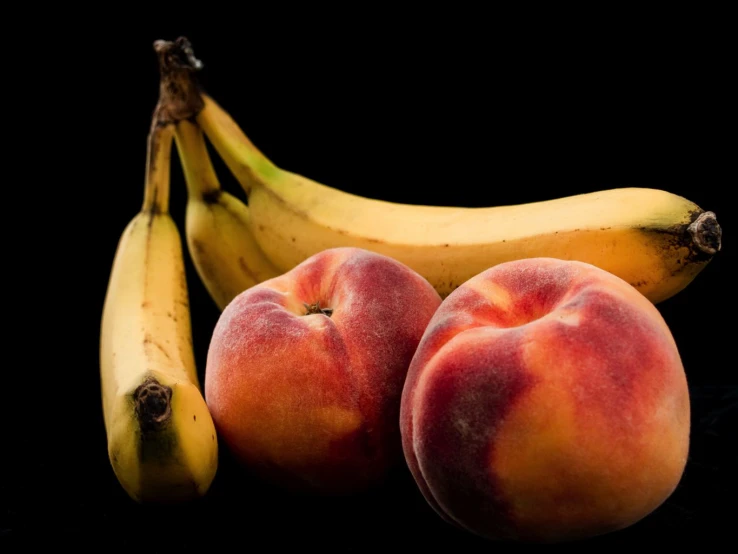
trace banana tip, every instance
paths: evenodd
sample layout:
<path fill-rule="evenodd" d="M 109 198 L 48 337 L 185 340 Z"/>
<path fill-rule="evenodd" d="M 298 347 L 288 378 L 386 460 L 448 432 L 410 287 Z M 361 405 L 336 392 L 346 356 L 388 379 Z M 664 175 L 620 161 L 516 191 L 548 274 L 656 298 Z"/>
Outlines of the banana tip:
<path fill-rule="evenodd" d="M 713 255 L 721 250 L 722 236 L 722 230 L 717 221 L 715 213 L 711 211 L 707 211 L 702 213 L 688 226 L 688 230 L 692 238 L 694 245 L 706 254 Z"/>
<path fill-rule="evenodd" d="M 188 39 L 184 37 L 179 37 L 175 41 L 159 40 L 152 42 L 159 63 L 160 81 L 160 94 L 155 114 L 157 124 L 176 123 L 185 119 L 191 118 L 202 110 L 203 104 L 200 88 L 195 75 L 203 66 L 202 62 L 195 57 L 192 47 Z"/>
<path fill-rule="evenodd" d="M 133 395 L 135 410 L 140 426 L 143 431 L 155 430 L 160 428 L 170 419 L 172 414 L 171 405 L 172 389 L 161 384 L 153 378 L 148 378 L 140 385 L 136 389 Z"/>
<path fill-rule="evenodd" d="M 169 56 L 167 59 L 169 64 L 175 65 L 180 68 L 196 71 L 200 70 L 204 67 L 202 61 L 195 57 L 193 48 L 189 40 L 186 37 L 182 36 L 173 41 L 169 41 L 161 39 L 154 41 L 153 46 L 156 53 L 161 56 Z"/>

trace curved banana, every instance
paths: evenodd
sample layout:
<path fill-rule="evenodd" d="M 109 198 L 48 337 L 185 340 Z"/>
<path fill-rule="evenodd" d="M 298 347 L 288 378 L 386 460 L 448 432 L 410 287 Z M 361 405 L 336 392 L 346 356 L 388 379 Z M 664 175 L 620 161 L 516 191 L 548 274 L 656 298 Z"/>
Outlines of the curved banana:
<path fill-rule="evenodd" d="M 721 231 L 714 215 L 684 198 L 662 190 L 639 188 L 622 188 L 521 205 L 484 208 L 443 207 L 397 204 L 352 195 L 278 168 L 255 147 L 229 115 L 210 96 L 202 95 L 204 105 L 196 120 L 249 196 L 253 235 L 263 251 L 279 270 L 285 271 L 323 249 L 341 246 L 354 246 L 376 251 L 401 261 L 425 277 L 443 297 L 476 274 L 496 264 L 515 259 L 540 256 L 588 262 L 623 278 L 656 304 L 683 290 L 720 248 Z"/>
<path fill-rule="evenodd" d="M 249 208 L 241 200 L 221 189 L 209 155 L 201 129 L 190 121 L 184 120 L 176 124 L 175 138 L 187 185 L 188 195 L 186 218 L 186 240 L 193 263 L 208 292 L 221 310 L 238 294 L 249 287 L 276 276 L 281 273 L 262 252 L 252 234 Z"/>
<path fill-rule="evenodd" d="M 173 127 L 153 124 L 149 138 L 145 196 L 141 212 L 132 219 L 123 232 L 115 255 L 102 314 L 100 346 L 100 370 L 103 408 L 110 462 L 121 485 L 132 498 L 141 502 L 177 502 L 200 496 L 207 491 L 216 472 L 218 455 L 216 432 L 200 388 L 193 355 L 188 297 L 180 235 L 168 211 L 170 159 Z"/>

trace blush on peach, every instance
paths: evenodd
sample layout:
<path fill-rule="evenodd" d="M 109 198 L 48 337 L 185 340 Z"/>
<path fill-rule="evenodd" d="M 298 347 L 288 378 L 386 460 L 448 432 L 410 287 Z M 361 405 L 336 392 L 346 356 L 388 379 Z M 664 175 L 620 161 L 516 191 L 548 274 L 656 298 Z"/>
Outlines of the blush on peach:
<path fill-rule="evenodd" d="M 678 350 L 667 325 L 654 305 L 622 279 L 588 264 L 537 257 L 498 265 L 472 278 L 446 298 L 433 317 L 412 360 L 402 398 L 400 422 L 405 456 L 412 474 L 429 504 L 448 522 L 490 539 L 549 542 L 589 537 L 626 527 L 650 513 L 672 493 L 684 470 L 689 445 L 690 407 L 686 380 Z"/>
<path fill-rule="evenodd" d="M 407 266 L 387 257 L 357 248 L 335 248 L 317 254 L 285 274 L 244 291 L 225 308 L 215 328 L 208 353 L 205 380 L 205 397 L 220 436 L 237 458 L 256 473 L 288 488 L 325 493 L 343 493 L 364 489 L 382 480 L 390 467 L 403 461 L 398 422 L 400 399 L 407 370 L 426 325 L 442 300 L 430 284 Z"/>

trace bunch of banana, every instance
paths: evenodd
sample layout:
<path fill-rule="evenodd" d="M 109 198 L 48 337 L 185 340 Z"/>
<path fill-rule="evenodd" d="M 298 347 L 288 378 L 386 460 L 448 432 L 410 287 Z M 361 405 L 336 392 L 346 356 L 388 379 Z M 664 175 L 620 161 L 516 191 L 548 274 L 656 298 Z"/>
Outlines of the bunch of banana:
<path fill-rule="evenodd" d="M 216 431 L 200 389 L 194 361 L 187 287 L 180 234 L 168 211 L 170 176 L 170 157 L 174 128 L 157 109 L 149 138 L 145 193 L 142 209 L 125 228 L 116 251 L 105 300 L 101 326 L 100 363 L 103 409 L 110 462 L 121 485 L 132 498 L 141 502 L 177 502 L 201 496 L 207 491 L 216 473 L 218 454 Z"/>
<path fill-rule="evenodd" d="M 276 276 L 281 273 L 262 252 L 252 233 L 249 207 L 237 198 L 221 188 L 210 158 L 201 129 L 190 121 L 184 120 L 177 123 L 175 137 L 183 168 L 188 191 L 186 218 L 186 236 L 188 248 L 195 267 L 206 288 L 221 310 L 240 292 L 258 283 Z"/>
<path fill-rule="evenodd" d="M 540 256 L 588 262 L 623 278 L 656 304 L 685 289 L 721 247 L 721 232 L 715 214 L 680 196 L 662 190 L 643 188 L 619 188 L 528 204 L 483 208 L 445 207 L 400 204 L 360 197 L 319 183 L 276 166 L 256 148 L 229 114 L 198 87 L 193 75 L 200 62 L 192 63 L 186 88 L 190 96 L 187 117 L 195 120 L 246 192 L 249 204 L 237 224 L 215 235 L 215 214 L 208 225 L 194 207 L 188 208 L 193 224 L 187 226 L 189 248 L 215 301 L 222 307 L 238 289 L 287 270 L 324 249 L 343 246 L 361 247 L 393 257 L 421 273 L 443 297 L 477 273 L 502 262 Z M 196 135 L 189 125 L 178 125 L 178 140 L 192 198 L 201 203 L 211 200 L 233 203 L 232 197 L 207 192 L 219 189 L 202 144 L 184 148 L 185 132 Z M 186 38 L 168 44 L 194 58 Z M 244 270 L 240 280 L 234 277 L 240 264 L 262 271 Z M 230 235 L 244 229 L 238 240 Z"/>
<path fill-rule="evenodd" d="M 667 299 L 687 286 L 720 248 L 721 231 L 713 212 L 707 212 L 687 199 L 662 190 L 642 188 L 621 188 L 520 205 L 483 208 L 442 207 L 398 204 L 356 196 L 278 168 L 259 152 L 231 117 L 211 98 L 203 93 L 204 106 L 196 120 L 248 195 L 254 238 L 267 258 L 283 272 L 323 249 L 340 246 L 357 246 L 388 255 L 419 271 L 443 297 L 476 274 L 496 264 L 516 259 L 543 256 L 588 262 L 622 277 L 655 303 Z"/>

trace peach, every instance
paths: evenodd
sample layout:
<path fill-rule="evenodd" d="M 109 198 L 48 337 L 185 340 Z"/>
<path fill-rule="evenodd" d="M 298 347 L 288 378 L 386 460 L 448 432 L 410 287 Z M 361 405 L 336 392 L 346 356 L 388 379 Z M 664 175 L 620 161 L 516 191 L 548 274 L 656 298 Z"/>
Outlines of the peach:
<path fill-rule="evenodd" d="M 219 435 L 234 456 L 258 475 L 294 490 L 324 493 L 347 493 L 362 490 L 383 480 L 391 467 L 403 461 L 398 421 L 402 389 L 409 364 L 426 327 L 442 300 L 430 284 L 416 272 L 391 258 L 357 248 L 334 248 L 318 253 L 285 274 L 245 290 L 226 307 L 216 325 L 208 351 L 205 378 L 205 396 Z"/>
<path fill-rule="evenodd" d="M 626 527 L 649 514 L 671 494 L 682 477 L 688 451 L 690 418 L 688 390 L 681 359 L 669 328 L 654 305 L 623 280 L 589 264 L 545 258 L 535 258 L 501 264 L 473 277 L 447 297 L 431 320 L 409 368 L 401 405 L 401 434 L 406 461 L 425 499 L 446 521 L 489 539 L 552 542 L 590 537 Z"/>

